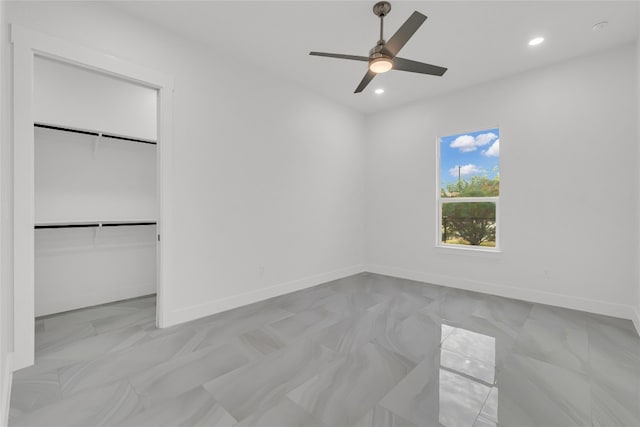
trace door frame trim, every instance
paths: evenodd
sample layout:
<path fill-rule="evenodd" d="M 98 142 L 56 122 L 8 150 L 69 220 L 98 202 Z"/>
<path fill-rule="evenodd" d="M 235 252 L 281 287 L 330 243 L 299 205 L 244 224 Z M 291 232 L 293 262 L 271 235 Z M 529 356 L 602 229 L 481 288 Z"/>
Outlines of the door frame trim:
<path fill-rule="evenodd" d="M 11 42 L 13 46 L 13 353 L 13 369 L 17 370 L 33 364 L 35 351 L 34 234 L 35 191 L 34 166 L 34 113 L 33 96 L 34 56 L 53 59 L 153 88 L 158 91 L 157 116 L 157 183 L 158 207 L 157 230 L 162 239 L 157 244 L 157 299 L 156 322 L 158 327 L 166 327 L 166 314 L 168 310 L 168 288 L 170 284 L 172 258 L 170 251 L 173 235 L 171 231 L 171 161 L 173 129 L 173 76 L 126 61 L 101 51 L 37 32 L 15 25 L 11 25 Z"/>

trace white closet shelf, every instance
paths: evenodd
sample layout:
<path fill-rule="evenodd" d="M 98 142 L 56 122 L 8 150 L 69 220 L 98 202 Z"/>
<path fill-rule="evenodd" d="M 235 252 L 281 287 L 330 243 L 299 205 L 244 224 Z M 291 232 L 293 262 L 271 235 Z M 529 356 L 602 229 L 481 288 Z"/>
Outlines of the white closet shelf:
<path fill-rule="evenodd" d="M 99 131 L 93 130 L 76 128 L 51 124 L 47 123 L 37 122 L 33 124 L 36 127 L 60 131 L 82 134 L 127 141 L 147 144 L 156 145 L 158 141 L 147 139 L 134 137 Z"/>
<path fill-rule="evenodd" d="M 59 221 L 38 221 L 34 224 L 35 228 L 74 228 L 97 227 L 129 226 L 146 225 L 156 225 L 156 219 L 126 219 L 124 220 L 81 220 Z"/>

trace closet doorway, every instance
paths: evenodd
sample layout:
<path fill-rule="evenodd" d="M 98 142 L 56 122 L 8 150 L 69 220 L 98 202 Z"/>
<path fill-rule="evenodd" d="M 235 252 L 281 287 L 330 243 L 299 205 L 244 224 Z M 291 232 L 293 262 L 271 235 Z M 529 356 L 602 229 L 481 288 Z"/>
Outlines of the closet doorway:
<path fill-rule="evenodd" d="M 14 353 L 13 368 L 17 370 L 34 363 L 35 317 L 48 314 L 156 293 L 156 326 L 165 326 L 166 288 L 170 257 L 167 250 L 171 237 L 168 221 L 171 132 L 172 77 L 118 59 L 113 56 L 14 26 L 11 33 L 14 50 L 14 288 Z M 63 89 L 65 79 L 71 84 Z M 99 98 L 91 104 L 91 96 Z"/>

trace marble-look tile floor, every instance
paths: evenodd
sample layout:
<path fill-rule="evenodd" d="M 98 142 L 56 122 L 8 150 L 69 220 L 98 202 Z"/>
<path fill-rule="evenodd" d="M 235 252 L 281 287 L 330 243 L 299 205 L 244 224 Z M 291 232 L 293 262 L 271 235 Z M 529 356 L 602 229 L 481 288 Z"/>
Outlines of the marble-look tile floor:
<path fill-rule="evenodd" d="M 640 426 L 640 339 L 629 321 L 365 273 L 166 329 L 155 329 L 155 298 L 148 297 L 51 316 L 36 321 L 36 364 L 14 374 L 9 425 L 58 427 L 110 425 L 133 426 L 258 426 L 262 427 L 423 426 Z"/>

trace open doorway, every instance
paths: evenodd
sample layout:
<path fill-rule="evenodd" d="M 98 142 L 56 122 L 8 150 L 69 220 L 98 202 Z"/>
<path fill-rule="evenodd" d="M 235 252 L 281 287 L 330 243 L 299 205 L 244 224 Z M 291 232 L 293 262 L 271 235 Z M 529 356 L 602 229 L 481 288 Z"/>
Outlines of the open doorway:
<path fill-rule="evenodd" d="M 171 105 L 172 79 L 164 74 L 128 63 L 106 54 L 17 27 L 12 27 L 12 41 L 14 49 L 14 370 L 33 364 L 35 345 L 35 317 L 90 306 L 157 293 L 156 326 L 164 325 L 164 285 L 167 272 L 167 208 L 170 199 L 168 179 L 171 126 Z M 55 75 L 74 84 L 75 89 L 62 88 L 59 81 L 48 81 Z M 126 112 L 127 108 L 145 106 L 136 113 Z M 133 113 L 137 118 L 122 119 Z M 131 253 L 139 258 L 132 262 Z M 89 91 L 83 84 L 93 85 Z"/>
<path fill-rule="evenodd" d="M 36 56 L 34 62 L 34 83 L 35 255 L 35 318 L 156 294 L 157 238 L 157 90 L 52 59 Z"/>

